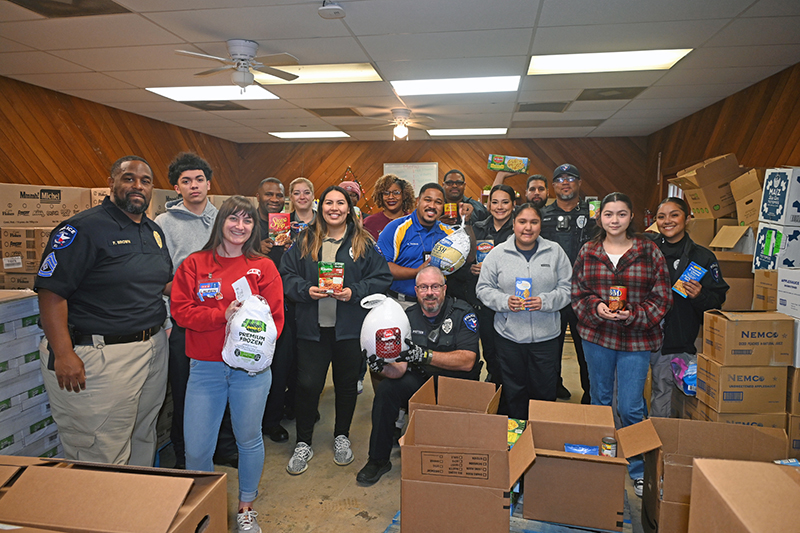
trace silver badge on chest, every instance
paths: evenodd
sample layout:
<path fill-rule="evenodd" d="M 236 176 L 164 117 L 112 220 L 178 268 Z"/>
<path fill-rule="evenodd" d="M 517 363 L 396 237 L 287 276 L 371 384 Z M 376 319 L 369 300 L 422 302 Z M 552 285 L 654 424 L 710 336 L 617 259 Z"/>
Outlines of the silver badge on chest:
<path fill-rule="evenodd" d="M 581 215 L 577 217 L 576 223 L 577 227 L 583 229 L 586 225 L 587 221 L 587 217 L 585 215 Z"/>
<path fill-rule="evenodd" d="M 451 318 L 446 318 L 443 322 L 441 326 L 442 331 L 446 334 L 448 334 L 451 332 L 453 325 Z"/>

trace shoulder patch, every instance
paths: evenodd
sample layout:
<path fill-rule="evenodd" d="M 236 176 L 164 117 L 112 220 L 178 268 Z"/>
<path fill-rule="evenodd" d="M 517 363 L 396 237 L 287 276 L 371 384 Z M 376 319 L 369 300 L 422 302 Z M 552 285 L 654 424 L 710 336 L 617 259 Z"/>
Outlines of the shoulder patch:
<path fill-rule="evenodd" d="M 478 326 L 478 321 L 477 317 L 475 313 L 469 313 L 463 317 L 464 322 L 467 328 L 473 332 L 477 332 Z"/>
<path fill-rule="evenodd" d="M 72 225 L 65 225 L 54 234 L 51 245 L 52 249 L 55 250 L 63 249 L 69 246 L 73 241 L 78 232 Z"/>
<path fill-rule="evenodd" d="M 54 252 L 51 252 L 45 259 L 42 264 L 38 273 L 39 277 L 50 277 L 52 276 L 57 265 L 57 261 Z"/>
<path fill-rule="evenodd" d="M 715 282 L 719 282 L 721 278 L 721 277 L 719 265 L 716 261 L 710 265 L 708 269 L 710 272 Z"/>

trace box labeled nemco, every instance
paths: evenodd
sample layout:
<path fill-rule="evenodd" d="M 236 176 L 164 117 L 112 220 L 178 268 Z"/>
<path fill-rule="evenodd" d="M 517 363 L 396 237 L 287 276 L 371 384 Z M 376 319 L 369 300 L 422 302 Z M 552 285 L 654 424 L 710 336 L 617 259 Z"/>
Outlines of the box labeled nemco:
<path fill-rule="evenodd" d="M 786 226 L 800 226 L 800 168 L 794 167 L 768 169 L 766 172 L 759 214 L 759 221 L 774 224 Z"/>
<path fill-rule="evenodd" d="M 794 340 L 794 324 L 792 318 L 781 313 L 768 311 L 733 311 L 711 310 L 704 313 L 703 354 L 709 359 L 728 366 L 789 366 L 793 360 Z"/>
<path fill-rule="evenodd" d="M 62 221 L 76 214 L 89 208 L 91 203 L 91 192 L 88 188 L 65 187 L 54 187 L 31 185 L 23 185 L 0 183 L 0 198 L 3 198 L 3 204 L 0 210 L 0 226 L 49 227 L 55 227 Z"/>
<path fill-rule="evenodd" d="M 697 397 L 699 401 L 709 406 L 719 413 L 785 413 L 786 402 L 787 368 L 774 366 L 727 366 L 708 359 L 701 354 L 697 356 Z"/>
<path fill-rule="evenodd" d="M 753 269 L 776 269 L 780 267 L 789 267 L 800 266 L 800 227 L 778 225 L 760 222 L 756 238 L 755 249 L 753 253 Z"/>
<path fill-rule="evenodd" d="M 737 424 L 747 426 L 753 426 L 786 429 L 786 417 L 783 412 L 767 413 L 721 413 L 716 411 L 711 407 L 705 404 L 701 401 L 697 401 L 689 412 L 690 416 L 688 418 L 694 420 L 701 420 L 731 424 Z M 735 367 L 741 369 L 747 367 Z"/>

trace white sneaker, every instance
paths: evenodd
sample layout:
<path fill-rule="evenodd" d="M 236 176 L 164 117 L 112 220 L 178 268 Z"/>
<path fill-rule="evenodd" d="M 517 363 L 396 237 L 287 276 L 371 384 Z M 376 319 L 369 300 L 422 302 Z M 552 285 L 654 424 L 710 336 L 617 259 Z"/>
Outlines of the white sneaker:
<path fill-rule="evenodd" d="M 248 509 L 237 514 L 237 533 L 260 533 L 261 529 L 256 520 L 258 513 L 250 509 Z"/>
<path fill-rule="evenodd" d="M 348 438 L 343 435 L 338 435 L 334 441 L 334 462 L 340 466 L 345 466 L 353 462 L 354 458 L 354 455 L 351 449 L 351 444 Z"/>
<path fill-rule="evenodd" d="M 364 380 L 359 380 L 357 383 L 357 394 L 362 394 L 364 390 L 363 381 Z"/>
<path fill-rule="evenodd" d="M 635 495 L 641 498 L 643 493 L 643 486 L 644 482 L 642 478 L 638 478 L 638 479 L 633 480 L 634 491 Z"/>
<path fill-rule="evenodd" d="M 309 445 L 303 442 L 297 443 L 297 445 L 287 467 L 287 472 L 293 475 L 298 475 L 306 471 L 308 464 L 307 464 L 313 456 L 313 450 Z"/>

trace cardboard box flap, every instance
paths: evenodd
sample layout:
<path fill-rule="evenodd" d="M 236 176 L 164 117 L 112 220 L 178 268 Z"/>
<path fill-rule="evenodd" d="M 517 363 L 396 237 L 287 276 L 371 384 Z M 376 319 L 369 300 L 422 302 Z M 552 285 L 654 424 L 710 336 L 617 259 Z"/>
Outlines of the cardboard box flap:
<path fill-rule="evenodd" d="M 775 311 L 766 311 L 750 310 L 736 311 L 714 310 L 705 311 L 705 314 L 718 315 L 722 316 L 729 321 L 733 322 L 759 320 L 770 321 L 793 321 L 792 317 Z"/>
<path fill-rule="evenodd" d="M 755 192 L 760 192 L 763 185 L 764 172 L 760 172 L 756 169 L 752 169 L 730 182 L 731 190 L 735 199 L 740 200 Z"/>
<path fill-rule="evenodd" d="M 704 160 L 704 161 L 690 166 L 676 173 L 676 178 L 669 179 L 668 181 L 685 190 L 690 189 L 699 188 L 723 179 L 735 178 L 741 174 L 741 170 L 734 154 L 727 154 Z"/>
<path fill-rule="evenodd" d="M 527 426 L 509 452 L 509 482 L 508 489 L 510 492 L 514 485 L 535 460 L 536 455 L 531 426 Z"/>
<path fill-rule="evenodd" d="M 564 443 L 599 445 L 603 437 L 613 437 L 615 433 L 611 408 L 607 406 L 586 405 L 558 402 L 551 402 L 531 400 L 529 404 L 529 425 L 533 430 L 533 437 L 539 450 L 562 450 Z"/>
<path fill-rule="evenodd" d="M 492 401 L 494 397 L 498 395 L 500 391 L 495 389 L 495 385 L 489 382 L 475 381 L 452 378 L 441 376 L 438 380 L 438 404 L 470 411 L 483 413 L 487 411 L 487 407 Z"/>
<path fill-rule="evenodd" d="M 748 226 L 723 226 L 711 242 L 711 247 L 726 248 L 734 248 L 737 244 L 748 232 L 752 233 L 752 229 Z"/>
<path fill-rule="evenodd" d="M 70 531 L 130 533 L 163 532 L 168 530 L 192 485 L 193 480 L 173 477 L 157 477 L 119 472 L 82 470 L 70 468 L 46 468 L 35 467 L 26 469 L 0 500 L 0 514 L 6 522 Z M 69 505 L 64 505 L 64 498 L 68 498 Z M 48 512 L 34 512 L 45 508 Z M 45 493 L 42 487 L 49 487 Z"/>
<path fill-rule="evenodd" d="M 16 475 L 20 471 L 21 467 L 17 466 L 10 466 L 2 465 L 0 468 L 0 487 L 5 486 L 8 481 Z"/>
<path fill-rule="evenodd" d="M 617 430 L 618 450 L 618 456 L 629 458 L 661 447 L 662 443 L 658 433 L 655 428 L 651 419 L 647 419 L 642 422 Z"/>
<path fill-rule="evenodd" d="M 415 409 L 429 405 L 436 405 L 436 395 L 434 379 L 432 376 L 415 392 L 409 400 L 409 416 L 413 413 Z"/>
<path fill-rule="evenodd" d="M 415 411 L 416 423 L 415 445 L 453 447 L 454 443 L 458 443 L 459 447 L 492 450 L 508 450 L 507 434 L 508 426 L 506 417 L 488 414 L 439 411 L 419 410 Z"/>
<path fill-rule="evenodd" d="M 563 450 L 539 449 L 538 455 L 542 457 L 559 458 L 578 461 L 586 461 L 598 463 L 606 463 L 623 465 L 627 465 L 628 461 L 621 457 L 611 457 L 599 455 L 583 454 L 568 452 Z"/>

